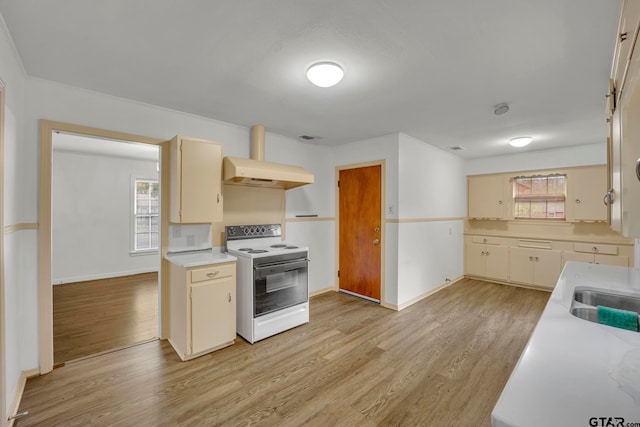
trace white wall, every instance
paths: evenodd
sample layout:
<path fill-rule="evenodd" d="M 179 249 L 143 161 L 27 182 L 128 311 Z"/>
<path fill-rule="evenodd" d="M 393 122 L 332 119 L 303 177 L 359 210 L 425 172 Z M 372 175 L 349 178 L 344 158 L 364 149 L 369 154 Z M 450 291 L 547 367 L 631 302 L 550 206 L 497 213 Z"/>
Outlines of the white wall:
<path fill-rule="evenodd" d="M 464 162 L 461 158 L 406 135 L 399 134 L 399 183 L 398 212 L 401 220 L 415 220 L 411 222 L 400 222 L 398 226 L 397 259 L 398 305 L 402 305 L 425 294 L 443 284 L 446 279 L 453 279 L 463 275 L 463 219 L 443 220 L 449 218 L 460 218 L 466 216 L 466 179 L 464 173 Z"/>
<path fill-rule="evenodd" d="M 248 128 L 102 94 L 30 77 L 26 84 L 24 138 L 24 159 L 21 164 L 26 178 L 21 188 L 27 196 L 25 202 L 25 220 L 36 222 L 37 215 L 38 137 L 38 119 L 47 119 L 160 138 L 169 139 L 177 133 L 224 143 L 224 155 L 249 157 L 250 132 Z M 326 159 L 329 154 L 317 148 L 288 138 L 268 136 L 266 151 L 268 160 L 288 158 L 303 159 L 299 164 L 313 170 L 319 167 L 312 159 L 317 158 Z M 29 368 L 38 367 L 38 335 L 37 324 L 21 325 L 20 334 L 24 342 L 24 349 L 20 355 L 24 365 Z M 332 192 L 331 188 L 318 188 L 326 185 L 324 178 L 312 186 L 306 200 L 292 202 L 296 209 L 320 211 L 326 200 L 322 195 Z M 35 278 L 22 284 L 20 294 L 25 303 L 24 308 L 25 317 L 37 320 L 37 283 Z M 292 228 L 293 233 L 305 236 L 307 226 L 309 236 L 317 232 L 311 223 L 302 223 Z M 20 254 L 33 266 L 37 265 L 37 251 Z M 37 242 L 37 233 L 33 231 L 29 233 L 30 244 Z M 326 279 L 319 278 L 316 286 L 322 288 Z M 311 247 L 312 254 L 325 250 Z M 320 201 L 316 201 L 316 195 L 320 195 Z M 35 243 L 28 248 L 36 248 Z"/>
<path fill-rule="evenodd" d="M 601 143 L 548 150 L 536 151 L 531 151 L 515 154 L 482 158 L 467 160 L 465 163 L 465 171 L 467 175 L 546 169 L 550 169 L 564 167 L 571 167 L 603 164 L 607 164 L 607 150 L 606 143 Z"/>
<path fill-rule="evenodd" d="M 4 129 L 4 158 L 2 170 L 4 180 L 3 203 L 4 227 L 18 224 L 25 221 L 22 209 L 23 201 L 22 185 L 24 174 L 21 166 L 22 156 L 23 103 L 25 80 L 25 74 L 3 21 L 0 20 L 0 79 L 5 84 Z M 21 256 L 24 247 L 23 238 L 30 231 L 22 230 L 4 235 L 4 293 L 0 299 L 3 308 L 4 318 L 0 319 L 0 324 L 5 336 L 4 354 L 0 354 L 5 366 L 5 377 L 0 385 L 0 397 L 3 401 L 1 407 L 8 411 L 8 406 L 16 391 L 21 371 L 25 368 L 21 355 L 22 338 L 20 329 L 25 305 L 21 298 L 22 284 L 29 272 L 23 272 L 23 260 Z M 5 420 L 9 414 L 0 413 L 1 420 Z"/>
<path fill-rule="evenodd" d="M 117 157 L 55 150 L 56 141 L 54 137 L 52 176 L 52 279 L 55 284 L 122 276 L 159 270 L 159 253 L 131 255 L 132 245 L 133 179 L 158 179 L 157 161 Z"/>

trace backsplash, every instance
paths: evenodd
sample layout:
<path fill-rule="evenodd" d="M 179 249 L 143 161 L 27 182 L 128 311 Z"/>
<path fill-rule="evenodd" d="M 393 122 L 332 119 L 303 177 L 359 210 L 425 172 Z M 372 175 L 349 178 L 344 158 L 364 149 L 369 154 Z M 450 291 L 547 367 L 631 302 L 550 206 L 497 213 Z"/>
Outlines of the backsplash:
<path fill-rule="evenodd" d="M 211 248 L 212 230 L 211 224 L 190 224 L 186 225 L 169 225 L 169 239 L 168 252 L 178 252 L 202 250 Z"/>

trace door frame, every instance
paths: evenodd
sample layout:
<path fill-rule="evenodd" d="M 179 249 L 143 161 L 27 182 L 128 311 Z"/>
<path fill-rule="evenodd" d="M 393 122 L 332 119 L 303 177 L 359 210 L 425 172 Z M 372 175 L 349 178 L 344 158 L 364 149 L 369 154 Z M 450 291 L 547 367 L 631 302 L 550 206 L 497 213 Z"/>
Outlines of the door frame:
<path fill-rule="evenodd" d="M 6 357 L 5 330 L 6 326 L 5 307 L 5 295 L 4 254 L 4 118 L 5 96 L 5 83 L 0 79 L 0 225 L 3 227 L 0 231 L 0 418 L 0 426 L 8 425 L 7 421 L 9 414 L 7 412 L 7 395 L 6 372 Z"/>
<path fill-rule="evenodd" d="M 160 290 L 159 294 L 160 308 L 159 337 L 164 340 L 168 331 L 169 311 L 168 289 L 169 283 L 168 262 L 164 258 L 167 252 L 169 211 L 169 152 L 168 141 L 156 138 L 42 119 L 39 121 L 40 139 L 38 230 L 38 304 L 39 326 L 39 374 L 44 374 L 53 370 L 53 302 L 52 279 L 52 203 L 51 191 L 53 146 L 52 135 L 55 131 L 85 135 L 90 137 L 156 145 L 160 146 L 160 181 L 161 185 L 160 230 L 160 272 L 159 276 Z"/>
<path fill-rule="evenodd" d="M 380 166 L 381 170 L 381 183 L 380 196 L 381 202 L 380 221 L 381 235 L 380 284 L 380 305 L 389 308 L 393 308 L 386 302 L 385 285 L 385 263 L 386 241 L 385 209 L 386 203 L 386 163 L 385 159 L 371 161 L 344 165 L 336 166 L 335 171 L 335 212 L 336 224 L 335 231 L 336 235 L 335 260 L 335 270 L 334 274 L 335 282 L 335 291 L 340 291 L 338 272 L 340 264 L 340 254 L 339 250 L 340 246 L 340 214 L 339 210 L 340 192 L 338 184 L 341 171 L 346 170 L 374 166 Z"/>

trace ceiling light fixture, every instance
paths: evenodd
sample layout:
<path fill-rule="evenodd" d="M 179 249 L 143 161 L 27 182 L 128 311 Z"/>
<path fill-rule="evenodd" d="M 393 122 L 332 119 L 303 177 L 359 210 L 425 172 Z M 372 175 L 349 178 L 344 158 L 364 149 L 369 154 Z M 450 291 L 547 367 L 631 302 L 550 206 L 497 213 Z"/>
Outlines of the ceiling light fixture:
<path fill-rule="evenodd" d="M 333 62 L 319 62 L 310 66 L 307 71 L 307 77 L 314 85 L 325 88 L 333 86 L 340 82 L 344 76 L 344 72 L 341 66 Z"/>
<path fill-rule="evenodd" d="M 494 107 L 494 114 L 497 115 L 502 115 L 508 112 L 510 107 L 509 106 L 507 103 L 500 103 Z"/>
<path fill-rule="evenodd" d="M 509 142 L 510 145 L 516 147 L 523 147 L 527 145 L 532 142 L 533 138 L 531 137 L 516 137 L 510 139 Z"/>

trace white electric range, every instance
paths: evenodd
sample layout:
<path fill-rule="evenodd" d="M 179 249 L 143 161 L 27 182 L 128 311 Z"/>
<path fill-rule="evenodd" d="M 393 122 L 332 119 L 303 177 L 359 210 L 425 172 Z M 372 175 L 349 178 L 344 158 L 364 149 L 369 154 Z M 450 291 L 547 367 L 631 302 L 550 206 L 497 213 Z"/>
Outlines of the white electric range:
<path fill-rule="evenodd" d="M 237 257 L 237 333 L 249 342 L 252 343 L 308 322 L 309 318 L 308 287 L 308 248 L 282 240 L 281 224 L 263 224 L 260 225 L 225 226 L 226 252 Z"/>

